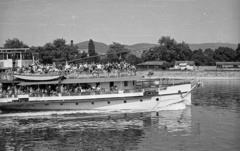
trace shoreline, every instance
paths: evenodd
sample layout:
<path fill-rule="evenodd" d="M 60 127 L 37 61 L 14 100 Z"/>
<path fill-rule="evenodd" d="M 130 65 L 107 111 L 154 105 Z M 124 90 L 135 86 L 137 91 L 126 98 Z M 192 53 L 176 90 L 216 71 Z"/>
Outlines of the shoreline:
<path fill-rule="evenodd" d="M 215 71 L 217 72 L 209 71 L 173 71 L 152 71 L 154 72 L 153 76 L 157 76 L 159 77 L 166 78 L 187 79 L 193 79 L 197 78 L 201 80 L 201 79 L 208 80 L 240 80 L 240 72 L 236 72 L 232 71 L 227 72 Z M 145 76 L 151 71 L 138 71 L 138 74 L 144 76 Z"/>

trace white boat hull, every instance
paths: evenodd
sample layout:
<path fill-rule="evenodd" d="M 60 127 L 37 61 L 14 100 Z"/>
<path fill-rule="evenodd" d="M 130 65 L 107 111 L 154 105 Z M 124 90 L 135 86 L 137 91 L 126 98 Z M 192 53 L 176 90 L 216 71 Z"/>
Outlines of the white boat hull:
<path fill-rule="evenodd" d="M 29 110 L 90 110 L 94 109 L 99 110 L 173 110 L 182 109 L 186 108 L 186 105 L 191 105 L 191 93 L 187 93 L 191 90 L 191 84 L 184 84 L 186 85 L 172 86 L 169 87 L 165 90 L 159 90 L 158 95 L 154 96 L 144 96 L 143 92 L 131 93 L 114 94 L 100 95 L 78 96 L 66 96 L 44 97 L 29 97 L 27 102 L 16 102 L 12 101 L 17 98 L 9 98 L 5 99 L 4 103 L 0 103 L 0 110 L 20 110 L 24 111 Z M 178 92 L 181 90 L 181 93 Z"/>

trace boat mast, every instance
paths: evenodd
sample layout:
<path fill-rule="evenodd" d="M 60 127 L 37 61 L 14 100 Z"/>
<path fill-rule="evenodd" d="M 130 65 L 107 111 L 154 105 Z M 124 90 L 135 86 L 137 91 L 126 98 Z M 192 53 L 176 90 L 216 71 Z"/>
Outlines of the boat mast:
<path fill-rule="evenodd" d="M 61 85 L 61 71 L 58 71 L 58 76 L 59 74 L 58 81 L 58 90 L 57 90 L 60 95 L 61 91 L 60 89 Z"/>
<path fill-rule="evenodd" d="M 15 63 L 16 65 L 15 60 L 15 53 L 12 53 L 12 95 L 14 96 L 15 95 L 14 82 L 14 77 Z"/>

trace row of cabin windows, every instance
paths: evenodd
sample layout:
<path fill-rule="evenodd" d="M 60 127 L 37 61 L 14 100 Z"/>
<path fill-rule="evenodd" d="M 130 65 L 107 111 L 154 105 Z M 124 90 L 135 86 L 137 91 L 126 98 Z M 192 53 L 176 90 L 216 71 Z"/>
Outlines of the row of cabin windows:
<path fill-rule="evenodd" d="M 127 87 L 128 85 L 128 81 L 124 81 L 124 87 Z M 114 82 L 110 82 L 109 85 L 111 87 L 115 86 L 114 85 Z M 135 81 L 133 81 L 133 85 L 135 85 Z"/>
<path fill-rule="evenodd" d="M 23 59 L 21 60 L 32 60 L 33 59 L 33 55 L 30 53 L 22 53 L 20 56 L 20 53 L 15 53 L 15 59 L 18 60 Z M 13 58 L 13 54 L 11 53 L 0 53 L 0 60 L 14 59 Z M 38 59 L 35 57 L 34 55 L 35 59 Z M 21 57 L 22 54 L 22 58 Z"/>

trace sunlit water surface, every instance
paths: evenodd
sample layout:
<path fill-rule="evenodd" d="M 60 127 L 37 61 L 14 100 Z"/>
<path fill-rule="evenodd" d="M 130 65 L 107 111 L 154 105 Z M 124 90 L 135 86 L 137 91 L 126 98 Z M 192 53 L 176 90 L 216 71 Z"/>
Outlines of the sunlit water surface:
<path fill-rule="evenodd" d="M 236 80 L 205 80 L 203 88 L 196 89 L 192 94 L 192 106 L 184 110 L 174 111 L 148 112 L 139 112 L 133 111 L 123 112 L 110 111 L 106 112 L 100 111 L 76 111 L 46 112 L 22 113 L 0 113 L 0 151 L 10 150 L 31 151 L 74 151 L 78 150 L 83 151 L 156 151 L 160 150 L 167 151 L 219 151 L 223 150 L 240 151 L 240 81 Z"/>

